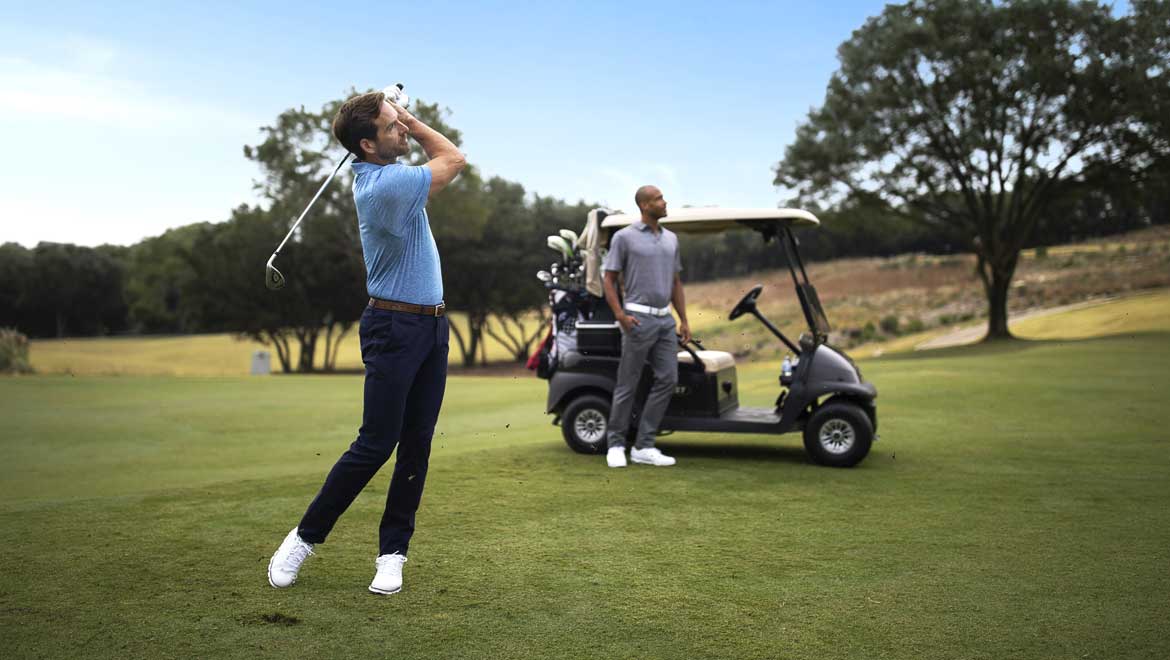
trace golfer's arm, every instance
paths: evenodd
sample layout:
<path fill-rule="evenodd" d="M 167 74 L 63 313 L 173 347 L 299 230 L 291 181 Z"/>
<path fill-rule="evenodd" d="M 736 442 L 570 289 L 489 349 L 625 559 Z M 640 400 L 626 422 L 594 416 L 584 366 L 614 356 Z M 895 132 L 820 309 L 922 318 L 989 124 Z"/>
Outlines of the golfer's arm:
<path fill-rule="evenodd" d="M 604 290 L 606 301 L 614 315 L 615 319 L 620 320 L 624 314 L 624 312 L 621 306 L 617 289 L 617 283 L 618 271 L 614 271 L 606 270 L 604 280 Z"/>
<path fill-rule="evenodd" d="M 682 323 L 688 323 L 686 313 L 686 307 L 684 291 L 680 276 L 676 272 L 674 279 L 671 297 L 671 301 Z"/>
<path fill-rule="evenodd" d="M 430 160 L 426 163 L 431 168 L 432 177 L 429 192 L 429 196 L 436 194 L 450 183 L 466 165 L 466 158 L 451 141 L 416 118 L 411 118 L 408 128 L 412 137 L 420 144 Z"/>

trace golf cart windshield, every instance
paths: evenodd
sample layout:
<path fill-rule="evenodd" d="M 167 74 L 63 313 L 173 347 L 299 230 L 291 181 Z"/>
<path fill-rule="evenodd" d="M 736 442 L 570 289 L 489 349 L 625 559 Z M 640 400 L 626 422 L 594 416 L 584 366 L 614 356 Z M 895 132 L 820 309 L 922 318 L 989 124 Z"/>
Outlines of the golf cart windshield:
<path fill-rule="evenodd" d="M 791 229 L 795 227 L 813 227 L 821 224 L 815 215 L 804 210 L 787 208 L 729 208 L 707 207 L 679 209 L 660 219 L 660 224 L 679 234 L 695 234 L 714 233 L 746 228 L 759 232 L 766 242 L 775 239 L 782 245 L 800 304 L 810 331 L 818 342 L 826 341 L 830 327 L 814 287 L 809 280 L 797 250 L 797 243 Z M 600 247 L 607 245 L 615 232 L 640 220 L 640 215 L 601 210 L 592 212 L 582 239 L 588 235 L 592 240 L 580 243 L 587 251 L 591 248 L 599 254 Z M 600 290 L 600 267 L 589 272 L 589 277 L 598 279 L 596 288 Z"/>

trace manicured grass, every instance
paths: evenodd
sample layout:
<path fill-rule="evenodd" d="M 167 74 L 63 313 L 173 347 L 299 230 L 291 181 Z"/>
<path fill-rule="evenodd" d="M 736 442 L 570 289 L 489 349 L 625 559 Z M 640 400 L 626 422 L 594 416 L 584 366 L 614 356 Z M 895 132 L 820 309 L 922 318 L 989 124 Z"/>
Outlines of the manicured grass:
<path fill-rule="evenodd" d="M 601 457 L 572 454 L 543 413 L 545 383 L 531 378 L 452 378 L 436 439 L 429 480 L 402 593 L 387 598 L 366 594 L 389 469 L 375 479 L 307 564 L 295 588 L 276 592 L 265 581 L 266 562 L 357 429 L 360 377 L 186 378 L 44 376 L 0 379 L 0 441 L 5 570 L 0 573 L 0 627 L 5 657 L 102 658 L 219 657 L 568 658 L 1170 658 L 1167 550 L 1170 546 L 1169 333 L 1150 333 L 1081 341 L 1035 341 L 965 347 L 862 362 L 863 373 L 879 387 L 880 440 L 865 463 L 849 471 L 815 467 L 805 460 L 797 437 L 672 435 L 659 444 L 680 459 L 677 467 L 607 470 Z M 775 396 L 775 365 L 748 365 L 741 370 L 741 395 L 746 405 L 768 405 Z"/>

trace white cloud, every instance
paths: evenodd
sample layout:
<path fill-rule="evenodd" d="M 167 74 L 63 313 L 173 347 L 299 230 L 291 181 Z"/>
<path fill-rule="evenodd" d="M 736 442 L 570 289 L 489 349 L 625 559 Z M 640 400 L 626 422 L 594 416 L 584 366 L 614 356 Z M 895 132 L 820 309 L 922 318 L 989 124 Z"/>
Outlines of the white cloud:
<path fill-rule="evenodd" d="M 172 227 L 199 221 L 225 219 L 235 205 L 256 200 L 250 185 L 256 169 L 242 158 L 238 145 L 255 143 L 264 122 L 201 98 L 194 89 L 191 98 L 178 98 L 165 81 L 150 81 L 133 78 L 135 55 L 110 42 L 79 36 L 57 36 L 37 44 L 46 57 L 27 55 L 11 42 L 0 46 L 0 128 L 6 135 L 6 149 L 27 158 L 0 160 L 0 242 L 15 241 L 27 245 L 48 241 L 93 245 L 104 243 L 129 244 Z M 162 145 L 165 153 L 149 154 L 150 145 Z M 83 166 L 77 169 L 59 167 L 74 164 Z"/>
<path fill-rule="evenodd" d="M 177 99 L 150 89 L 140 83 L 111 76 L 104 72 L 117 59 L 116 51 L 110 47 L 92 46 L 74 50 L 74 67 L 56 66 L 38 63 L 24 58 L 8 56 L 0 58 L 0 119 L 20 121 L 79 120 L 141 131 L 170 132 L 189 132 L 191 125 L 210 126 L 232 132 L 256 130 L 263 122 L 228 109 L 200 102 L 197 98 Z"/>

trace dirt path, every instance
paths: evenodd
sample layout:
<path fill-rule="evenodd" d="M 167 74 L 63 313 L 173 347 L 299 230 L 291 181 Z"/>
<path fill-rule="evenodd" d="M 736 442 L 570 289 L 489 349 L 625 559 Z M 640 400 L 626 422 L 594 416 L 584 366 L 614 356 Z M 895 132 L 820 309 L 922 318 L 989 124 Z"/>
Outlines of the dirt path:
<path fill-rule="evenodd" d="M 981 340 L 986 334 L 986 321 L 980 324 L 960 329 L 915 345 L 914 350 L 926 350 L 971 344 Z M 1072 304 L 1055 307 L 1029 310 L 1012 316 L 1009 321 L 1009 328 L 1022 321 L 1035 318 L 1102 305 L 1119 299 L 1119 296 L 1109 296 Z"/>

